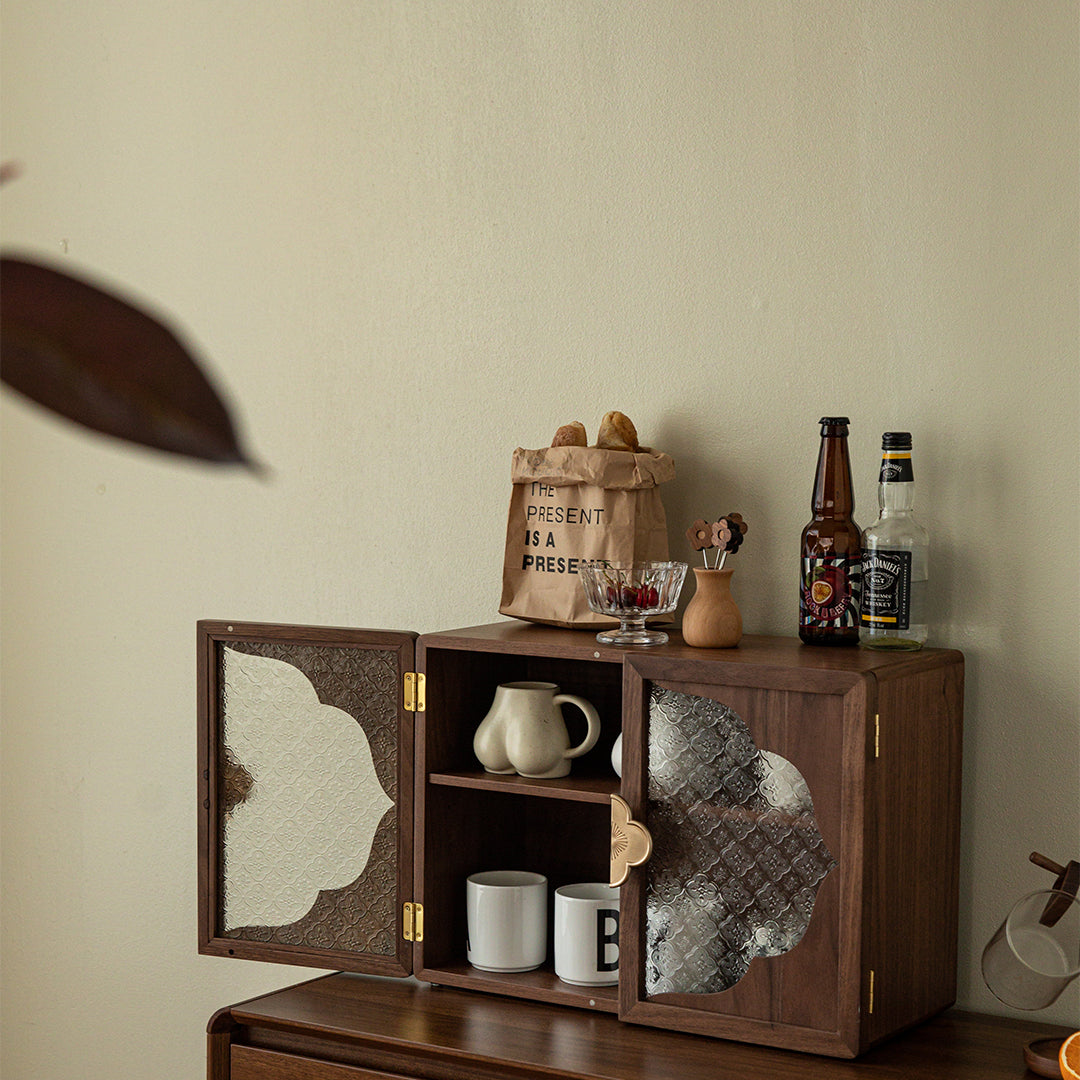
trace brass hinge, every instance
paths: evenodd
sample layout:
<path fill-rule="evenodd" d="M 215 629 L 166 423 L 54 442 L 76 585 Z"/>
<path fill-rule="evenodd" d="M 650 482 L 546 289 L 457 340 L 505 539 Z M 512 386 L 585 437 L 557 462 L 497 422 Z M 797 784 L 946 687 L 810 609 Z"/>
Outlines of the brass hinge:
<path fill-rule="evenodd" d="M 424 926 L 423 907 L 420 903 L 406 902 L 403 907 L 403 936 L 405 940 L 418 942 L 423 941 L 423 930 Z"/>
<path fill-rule="evenodd" d="M 875 759 L 880 758 L 880 718 L 879 714 L 875 714 L 874 721 L 874 755 Z"/>
<path fill-rule="evenodd" d="M 868 1013 L 873 1015 L 874 1009 L 875 970 L 870 968 L 869 975 L 869 990 Z"/>
<path fill-rule="evenodd" d="M 426 705 L 426 677 L 424 673 L 410 672 L 404 673 L 404 707 L 406 711 L 415 712 L 424 712 Z"/>

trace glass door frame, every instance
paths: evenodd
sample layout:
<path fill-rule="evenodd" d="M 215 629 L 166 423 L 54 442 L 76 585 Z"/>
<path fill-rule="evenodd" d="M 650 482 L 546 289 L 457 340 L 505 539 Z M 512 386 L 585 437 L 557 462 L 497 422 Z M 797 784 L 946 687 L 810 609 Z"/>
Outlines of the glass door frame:
<path fill-rule="evenodd" d="M 875 683 L 872 675 L 851 671 L 739 663 L 734 653 L 729 663 L 648 655 L 627 655 L 623 668 L 624 742 L 622 793 L 634 818 L 648 827 L 649 694 L 651 684 L 723 700 L 725 687 L 739 700 L 763 691 L 787 713 L 792 732 L 799 729 L 800 710 L 827 714 L 821 759 L 814 769 L 810 791 L 833 803 L 829 823 L 820 830 L 837 865 L 822 883 L 814 914 L 829 938 L 805 949 L 800 961 L 826 955 L 828 966 L 821 990 L 829 994 L 833 1020 L 824 1024 L 792 1024 L 782 1019 L 782 994 L 813 998 L 812 975 L 800 973 L 808 985 L 779 988 L 786 974 L 771 979 L 764 965 L 783 963 L 783 972 L 798 970 L 798 945 L 784 956 L 753 961 L 745 977 L 729 992 L 705 995 L 697 1008 L 687 995 L 649 999 L 645 990 L 648 863 L 631 871 L 621 890 L 621 935 L 620 1018 L 631 1022 L 840 1056 L 854 1056 L 859 1050 L 859 1015 L 866 993 L 861 959 L 864 898 L 864 808 L 867 804 L 868 762 L 873 756 L 872 729 Z M 768 1016 L 747 1014 L 745 1003 L 763 995 L 773 1001 L 763 1006 Z M 741 717 L 752 733 L 761 728 L 754 717 Z M 759 750 L 785 751 L 785 746 L 762 746 L 755 735 Z M 816 922 L 812 915 L 806 938 Z M 807 715 L 803 725 L 815 722 Z"/>

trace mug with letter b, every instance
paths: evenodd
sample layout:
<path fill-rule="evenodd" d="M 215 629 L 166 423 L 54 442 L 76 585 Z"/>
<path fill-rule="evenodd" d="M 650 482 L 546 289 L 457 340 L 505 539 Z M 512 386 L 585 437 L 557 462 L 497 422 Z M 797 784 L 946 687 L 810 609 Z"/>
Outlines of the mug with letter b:
<path fill-rule="evenodd" d="M 618 981 L 619 943 L 619 889 L 603 883 L 581 883 L 559 887 L 555 893 L 554 946 L 556 976 L 567 983 L 586 986 L 615 985 Z"/>

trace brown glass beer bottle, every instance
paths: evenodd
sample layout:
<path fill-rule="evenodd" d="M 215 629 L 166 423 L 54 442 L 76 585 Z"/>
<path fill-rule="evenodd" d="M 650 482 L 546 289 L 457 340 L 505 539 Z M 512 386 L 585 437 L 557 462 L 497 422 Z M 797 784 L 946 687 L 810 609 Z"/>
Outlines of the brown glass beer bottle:
<path fill-rule="evenodd" d="M 859 640 L 859 605 L 861 574 L 861 531 L 853 519 L 854 497 L 847 438 L 849 421 L 847 417 L 823 417 L 821 421 L 821 439 L 812 502 L 813 518 L 802 532 L 799 635 L 804 643 L 816 645 L 857 645 Z"/>

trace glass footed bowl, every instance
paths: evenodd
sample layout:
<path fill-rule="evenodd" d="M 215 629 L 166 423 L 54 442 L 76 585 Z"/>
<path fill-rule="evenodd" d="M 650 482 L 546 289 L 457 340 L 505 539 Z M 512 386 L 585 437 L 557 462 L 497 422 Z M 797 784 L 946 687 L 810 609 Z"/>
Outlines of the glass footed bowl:
<path fill-rule="evenodd" d="M 662 631 L 646 629 L 646 619 L 668 614 L 676 608 L 687 570 L 687 564 L 682 562 L 647 562 L 615 563 L 605 560 L 586 560 L 579 563 L 579 574 L 590 609 L 594 612 L 619 619 L 619 629 L 604 630 L 597 634 L 596 641 L 605 644 L 629 646 L 661 645 L 668 641 L 668 635 Z"/>

